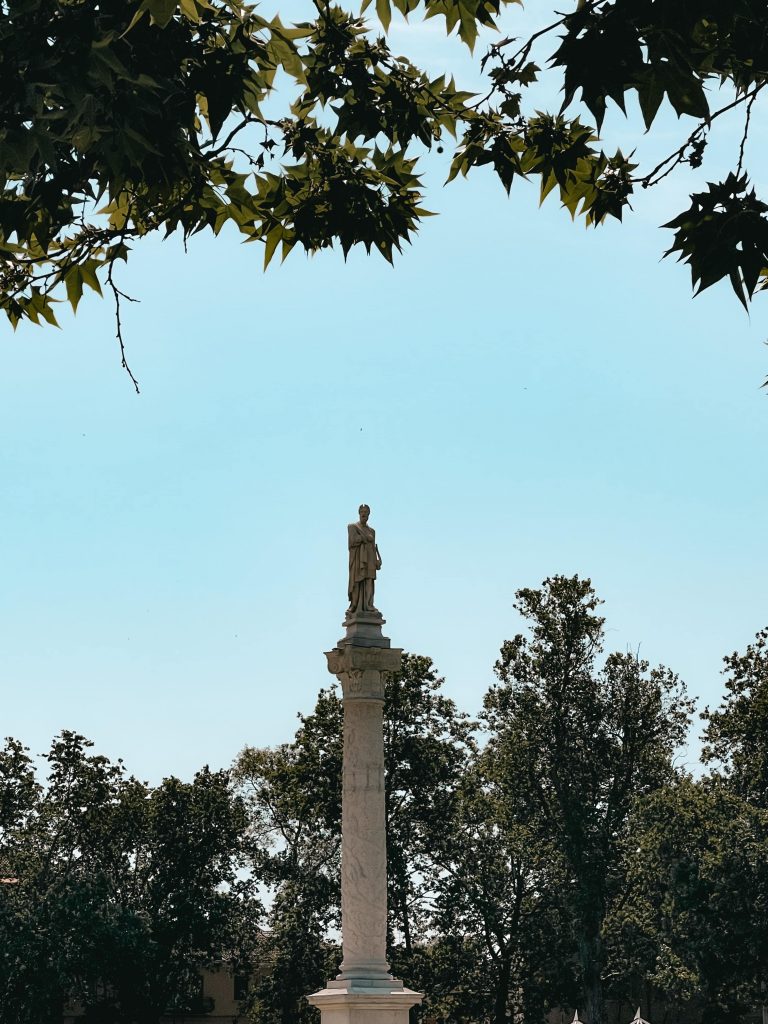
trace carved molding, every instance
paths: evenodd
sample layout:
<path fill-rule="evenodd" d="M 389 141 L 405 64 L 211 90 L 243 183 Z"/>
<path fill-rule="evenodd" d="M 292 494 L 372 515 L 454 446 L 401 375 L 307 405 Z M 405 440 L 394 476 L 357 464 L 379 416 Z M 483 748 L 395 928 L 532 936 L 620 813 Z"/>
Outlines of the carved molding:
<path fill-rule="evenodd" d="M 341 679 L 342 674 L 347 674 L 370 671 L 379 672 L 396 672 L 400 669 L 403 650 L 394 648 L 362 647 L 346 645 L 326 653 L 329 671 Z"/>

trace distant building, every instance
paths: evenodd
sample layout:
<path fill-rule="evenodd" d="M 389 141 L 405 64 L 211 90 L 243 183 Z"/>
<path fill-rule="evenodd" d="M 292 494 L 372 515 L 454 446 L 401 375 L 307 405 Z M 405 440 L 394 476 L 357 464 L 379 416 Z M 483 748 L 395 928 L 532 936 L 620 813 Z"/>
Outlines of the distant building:
<path fill-rule="evenodd" d="M 241 1002 L 247 997 L 249 986 L 260 979 L 265 972 L 257 968 L 252 975 L 233 974 L 226 965 L 222 964 L 212 969 L 203 969 L 200 974 L 199 989 L 188 1011 L 170 1011 L 161 1018 L 161 1024 L 213 1024 L 217 1022 L 225 1021 L 229 1024 L 245 1024 L 247 1018 L 241 1012 Z M 63 1024 L 80 1024 L 84 1013 L 83 1008 L 74 1005 L 69 1007 L 63 1018 Z"/>

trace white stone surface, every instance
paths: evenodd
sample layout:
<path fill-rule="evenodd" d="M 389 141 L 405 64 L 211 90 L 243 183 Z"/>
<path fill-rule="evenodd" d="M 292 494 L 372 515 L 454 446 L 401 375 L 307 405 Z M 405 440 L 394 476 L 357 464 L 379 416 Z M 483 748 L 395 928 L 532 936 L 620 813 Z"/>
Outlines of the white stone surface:
<path fill-rule="evenodd" d="M 378 742 L 382 728 L 382 705 L 378 700 L 353 698 L 345 703 L 344 754 L 348 767 L 344 770 L 342 806 L 342 930 L 344 949 L 342 975 L 346 977 L 367 976 L 372 970 L 386 973 L 387 863 L 384 835 L 384 786 L 383 753 Z"/>
<path fill-rule="evenodd" d="M 320 1009 L 322 1024 L 408 1024 L 409 1009 L 422 1000 L 422 995 L 401 987 L 397 990 L 367 993 L 354 989 L 325 989 L 308 997 L 310 1003 Z"/>
<path fill-rule="evenodd" d="M 321 991 L 308 996 L 309 1003 L 321 1009 L 322 1024 L 407 1024 L 409 1008 L 422 1000 L 421 995 L 408 989 L 390 975 L 386 955 L 387 905 L 387 879 L 383 731 L 384 673 L 399 670 L 402 650 L 355 645 L 353 640 L 327 653 L 329 671 L 338 676 L 343 689 L 344 737 L 342 803 L 342 934 L 343 956 L 340 974 Z"/>

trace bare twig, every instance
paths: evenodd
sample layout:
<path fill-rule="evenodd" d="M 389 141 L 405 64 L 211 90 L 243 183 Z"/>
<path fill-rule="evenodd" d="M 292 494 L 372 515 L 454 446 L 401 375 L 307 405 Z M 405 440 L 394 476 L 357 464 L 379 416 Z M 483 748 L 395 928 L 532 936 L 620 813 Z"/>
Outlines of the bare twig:
<path fill-rule="evenodd" d="M 739 149 L 739 156 L 736 174 L 736 178 L 740 177 L 743 165 L 745 147 L 749 132 L 752 109 L 757 95 L 757 89 L 751 96 L 747 104 L 744 128 Z"/>
<path fill-rule="evenodd" d="M 634 181 L 646 188 L 657 184 L 685 159 L 685 151 L 708 130 L 712 122 L 725 113 L 747 101 L 749 109 L 760 91 L 764 88 L 766 83 L 762 82 L 755 86 L 752 92 L 748 91 L 708 116 L 703 122 L 699 124 L 679 148 L 663 160 L 647 175 Z M 658 173 L 666 168 L 663 173 Z"/>
<path fill-rule="evenodd" d="M 277 126 L 277 122 L 270 121 L 267 119 L 248 114 L 230 131 L 227 136 L 219 145 L 214 148 L 209 148 L 206 155 L 209 157 L 218 155 L 225 151 L 229 148 L 230 144 L 240 131 L 252 124 L 272 125 Z M 211 139 L 211 147 L 215 140 Z"/>
<path fill-rule="evenodd" d="M 115 304 L 116 328 L 116 335 L 120 348 L 122 368 L 126 371 L 132 382 L 137 394 L 140 394 L 140 389 L 138 383 L 127 362 L 123 337 L 120 310 L 120 302 L 121 298 L 131 302 L 137 302 L 140 301 L 128 295 L 118 288 L 113 278 L 114 262 L 114 258 L 108 266 L 107 282 L 112 292 Z"/>

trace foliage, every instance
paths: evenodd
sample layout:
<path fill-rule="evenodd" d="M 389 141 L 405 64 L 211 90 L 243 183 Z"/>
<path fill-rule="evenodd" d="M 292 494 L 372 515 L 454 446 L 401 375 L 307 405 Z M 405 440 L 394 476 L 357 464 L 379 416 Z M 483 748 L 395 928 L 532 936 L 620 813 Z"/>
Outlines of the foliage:
<path fill-rule="evenodd" d="M 623 971 L 653 985 L 679 1016 L 699 1015 L 737 1021 L 745 1019 L 761 1001 L 768 932 L 768 814 L 747 804 L 722 784 L 685 779 L 658 791 L 638 805 L 626 843 L 627 893 L 608 921 L 608 940 L 615 961 L 624 960 Z"/>
<path fill-rule="evenodd" d="M 31 760 L 18 742 L 9 739 L 0 755 L 0 863 L 4 880 L 0 905 L 0 1020 L 9 1024 L 46 1024 L 61 1020 L 65 1005 L 79 1002 L 90 1021 L 155 1023 L 167 1009 L 194 1009 L 200 968 L 225 958 L 234 968 L 248 961 L 260 911 L 250 884 L 239 877 L 240 849 L 245 827 L 244 807 L 231 791 L 227 774 L 201 770 L 190 784 L 170 777 L 154 789 L 126 775 L 122 764 L 87 752 L 91 744 L 78 734 L 62 732 L 47 755 L 49 775 L 45 786 L 36 782 Z"/>
<path fill-rule="evenodd" d="M 720 707 L 714 711 L 707 709 L 704 716 L 706 720 L 704 759 L 709 762 L 719 761 L 730 788 L 755 806 L 768 810 L 768 628 L 760 631 L 742 655 L 736 652 L 725 658 L 726 696 Z"/>
<path fill-rule="evenodd" d="M 253 869 L 273 896 L 259 955 L 270 971 L 250 992 L 250 1010 L 260 1019 L 272 1024 L 294 1024 L 315 1019 L 304 997 L 322 986 L 334 967 L 335 947 L 327 942 L 327 934 L 340 926 L 339 898 L 342 737 L 341 705 L 334 691 L 322 690 L 313 715 L 303 717 L 294 742 L 273 748 L 245 748 L 237 759 L 233 774 L 249 810 L 249 855 Z"/>
<path fill-rule="evenodd" d="M 694 285 L 702 290 L 727 275 L 737 296 L 746 309 L 761 276 L 765 277 L 768 256 L 768 206 L 757 198 L 754 188 L 749 190 L 747 175 L 737 176 L 731 173 L 723 183 L 709 184 L 707 192 L 692 195 L 692 207 L 665 225 L 676 230 L 674 243 L 666 255 L 677 252 L 690 266 Z"/>
<path fill-rule="evenodd" d="M 768 629 L 762 629 L 743 652 L 734 652 L 724 658 L 726 695 L 717 710 L 706 708 L 702 759 L 713 767 L 710 775 L 699 788 L 692 786 L 668 799 L 667 819 L 674 815 L 674 823 L 662 822 L 663 841 L 650 846 L 651 855 L 663 866 L 670 863 L 672 881 L 668 886 L 660 936 L 673 961 L 667 968 L 672 984 L 697 986 L 712 1005 L 737 1018 L 759 1000 L 765 1003 L 768 923 Z M 647 862 L 649 844 L 646 838 L 642 851 Z"/>
<path fill-rule="evenodd" d="M 449 1020 L 489 1020 L 497 1024 L 505 1024 L 511 1019 L 542 1020 L 546 1008 L 573 1003 L 575 992 L 559 894 L 567 879 L 562 856 L 542 835 L 537 804 L 525 775 L 514 775 L 492 742 L 476 755 L 461 783 L 454 811 L 433 838 L 433 855 L 440 871 L 430 928 L 437 940 L 429 951 L 430 971 L 427 975 L 432 1011 Z"/>
<path fill-rule="evenodd" d="M 596 226 L 610 216 L 621 219 L 636 187 L 651 187 L 682 164 L 699 168 L 714 121 L 737 106 L 744 110 L 744 132 L 731 175 L 692 197 L 692 207 L 667 225 L 677 231 L 671 250 L 689 263 L 699 289 L 727 277 L 743 303 L 768 282 L 765 206 L 750 189 L 744 162 L 749 123 L 768 75 L 768 13 L 762 0 L 576 0 L 548 26 L 524 40 L 496 40 L 480 62 L 490 90 L 478 100 L 445 76 L 433 77 L 391 50 L 378 25 L 388 28 L 392 11 L 441 20 L 469 46 L 519 0 L 366 0 L 358 14 L 322 0 L 313 0 L 314 19 L 290 26 L 238 0 L 107 0 L 97 5 L 75 0 L 4 0 L 0 8 L 0 304 L 13 325 L 24 319 L 56 323 L 55 304 L 63 295 L 75 309 L 85 289 L 109 288 L 115 300 L 120 343 L 120 290 L 114 281 L 115 262 L 127 259 L 134 241 L 152 232 L 192 234 L 233 225 L 246 239 L 262 241 L 267 264 L 278 250 L 283 258 L 297 245 L 311 252 L 331 246 L 376 248 L 388 261 L 410 239 L 424 214 L 418 158 L 457 135 L 449 178 L 488 164 L 508 191 L 516 178 L 536 178 L 542 199 L 553 190 L 571 213 Z M 657 166 L 643 172 L 619 149 L 606 153 L 599 137 L 609 99 L 622 110 L 633 96 L 650 131 L 665 103 L 694 125 L 684 142 Z M 563 85 L 563 109 L 554 114 L 529 108 L 528 90 L 542 75 Z M 709 97 L 724 86 L 726 101 L 714 110 Z"/>
<path fill-rule="evenodd" d="M 387 679 L 384 717 L 389 878 L 389 954 L 395 973 L 426 995 L 425 1014 L 443 1022 L 540 1020 L 553 1005 L 578 1005 L 590 1024 L 604 1020 L 604 999 L 658 1003 L 645 1014 L 653 1021 L 663 1008 L 675 1019 L 746 1022 L 764 995 L 768 946 L 768 809 L 765 802 L 768 629 L 744 650 L 726 657 L 726 695 L 719 709 L 706 712 L 705 758 L 717 768 L 698 782 L 674 767 L 673 758 L 684 738 L 692 706 L 675 674 L 625 654 L 603 654 L 604 623 L 590 581 L 558 576 L 516 595 L 529 629 L 503 645 L 481 720 L 486 735 L 447 698 L 430 659 L 406 654 L 401 672 Z M 54 1024 L 72 999 L 80 1003 L 90 1024 L 154 1024 L 168 1008 L 180 1014 L 196 1009 L 197 970 L 222 959 L 242 973 L 259 964 L 247 1008 L 266 1024 L 308 1024 L 311 1014 L 304 997 L 334 975 L 338 962 L 342 709 L 337 689 L 322 690 L 312 714 L 301 717 L 294 741 L 275 748 L 243 750 L 234 769 L 235 793 L 227 773 L 200 772 L 189 785 L 172 778 L 153 788 L 126 775 L 123 765 L 92 754 L 82 736 L 65 732 L 52 743 L 44 785 L 23 745 L 8 739 L 0 755 L 0 1024 Z M 267 929 L 262 930 L 254 879 L 264 884 L 271 900 Z"/>
<path fill-rule="evenodd" d="M 543 838 L 560 850 L 567 866 L 568 881 L 564 889 L 565 918 L 572 931 L 587 1019 L 596 1024 L 604 1019 L 603 977 L 605 965 L 603 925 L 610 906 L 622 886 L 617 842 L 624 833 L 634 801 L 674 779 L 673 756 L 685 738 L 692 706 L 679 679 L 663 666 L 649 671 L 647 663 L 630 654 L 611 653 L 599 668 L 596 661 L 602 650 L 604 620 L 595 613 L 599 603 L 589 580 L 558 576 L 545 580 L 541 589 L 519 589 L 516 606 L 530 624 L 530 637 L 519 635 L 504 644 L 495 670 L 501 682 L 485 698 L 486 719 L 492 732 L 489 741 L 506 774 L 505 792 L 510 793 L 521 776 L 536 803 Z"/>
<path fill-rule="evenodd" d="M 390 956 L 396 974 L 428 994 L 425 1013 L 447 1020 L 473 1019 L 503 1024 L 520 1015 L 536 1020 L 555 1004 L 586 1004 L 589 1022 L 602 1020 L 603 925 L 625 889 L 621 845 L 634 802 L 677 778 L 671 759 L 685 735 L 691 706 L 678 679 L 665 668 L 653 669 L 632 656 L 613 654 L 598 668 L 604 626 L 590 582 L 556 576 L 537 590 L 520 590 L 517 605 L 531 624 L 531 638 L 519 636 L 504 645 L 497 670 L 500 680 L 485 699 L 486 744 L 478 749 L 469 722 L 440 692 L 441 684 L 428 659 L 406 656 L 402 672 L 387 681 L 384 719 L 389 870 Z M 254 862 L 259 876 L 270 879 L 276 898 L 270 921 L 276 959 L 292 968 L 290 986 L 262 985 L 257 995 L 259 1014 L 284 1024 L 306 1020 L 304 995 L 322 982 L 322 935 L 338 928 L 338 896 L 342 709 L 335 691 L 322 691 L 313 715 L 303 717 L 294 742 L 272 750 L 242 752 L 236 771 L 252 813 Z"/>
<path fill-rule="evenodd" d="M 337 969 L 340 958 L 338 945 L 327 939 L 328 902 L 325 887 L 315 885 L 317 879 L 304 874 L 296 879 L 287 879 L 276 892 L 268 918 L 269 929 L 259 947 L 259 965 L 267 972 L 252 986 L 247 1004 L 252 1019 L 271 1024 L 316 1024 L 316 1014 L 305 1000 L 308 994 L 321 988 Z"/>
<path fill-rule="evenodd" d="M 473 730 L 476 724 L 457 709 L 455 703 L 441 692 L 444 680 L 436 674 L 431 659 L 423 656 L 405 655 L 400 673 L 389 675 L 385 689 L 384 728 L 386 809 L 391 952 L 394 960 L 408 970 L 416 941 L 427 930 L 435 880 L 434 844 L 436 837 L 453 818 L 459 790 L 475 749 Z"/>
<path fill-rule="evenodd" d="M 768 738 L 768 630 L 761 630 L 743 653 L 735 652 L 725 658 L 725 696 L 718 710 L 705 710 L 703 761 L 713 766 L 710 774 L 697 781 L 685 776 L 638 803 L 622 845 L 627 884 L 622 901 L 613 907 L 606 926 L 612 969 L 624 977 L 651 983 L 682 1015 L 694 1012 L 737 1020 L 747 1019 L 757 1003 L 765 1001 L 768 923 Z"/>

